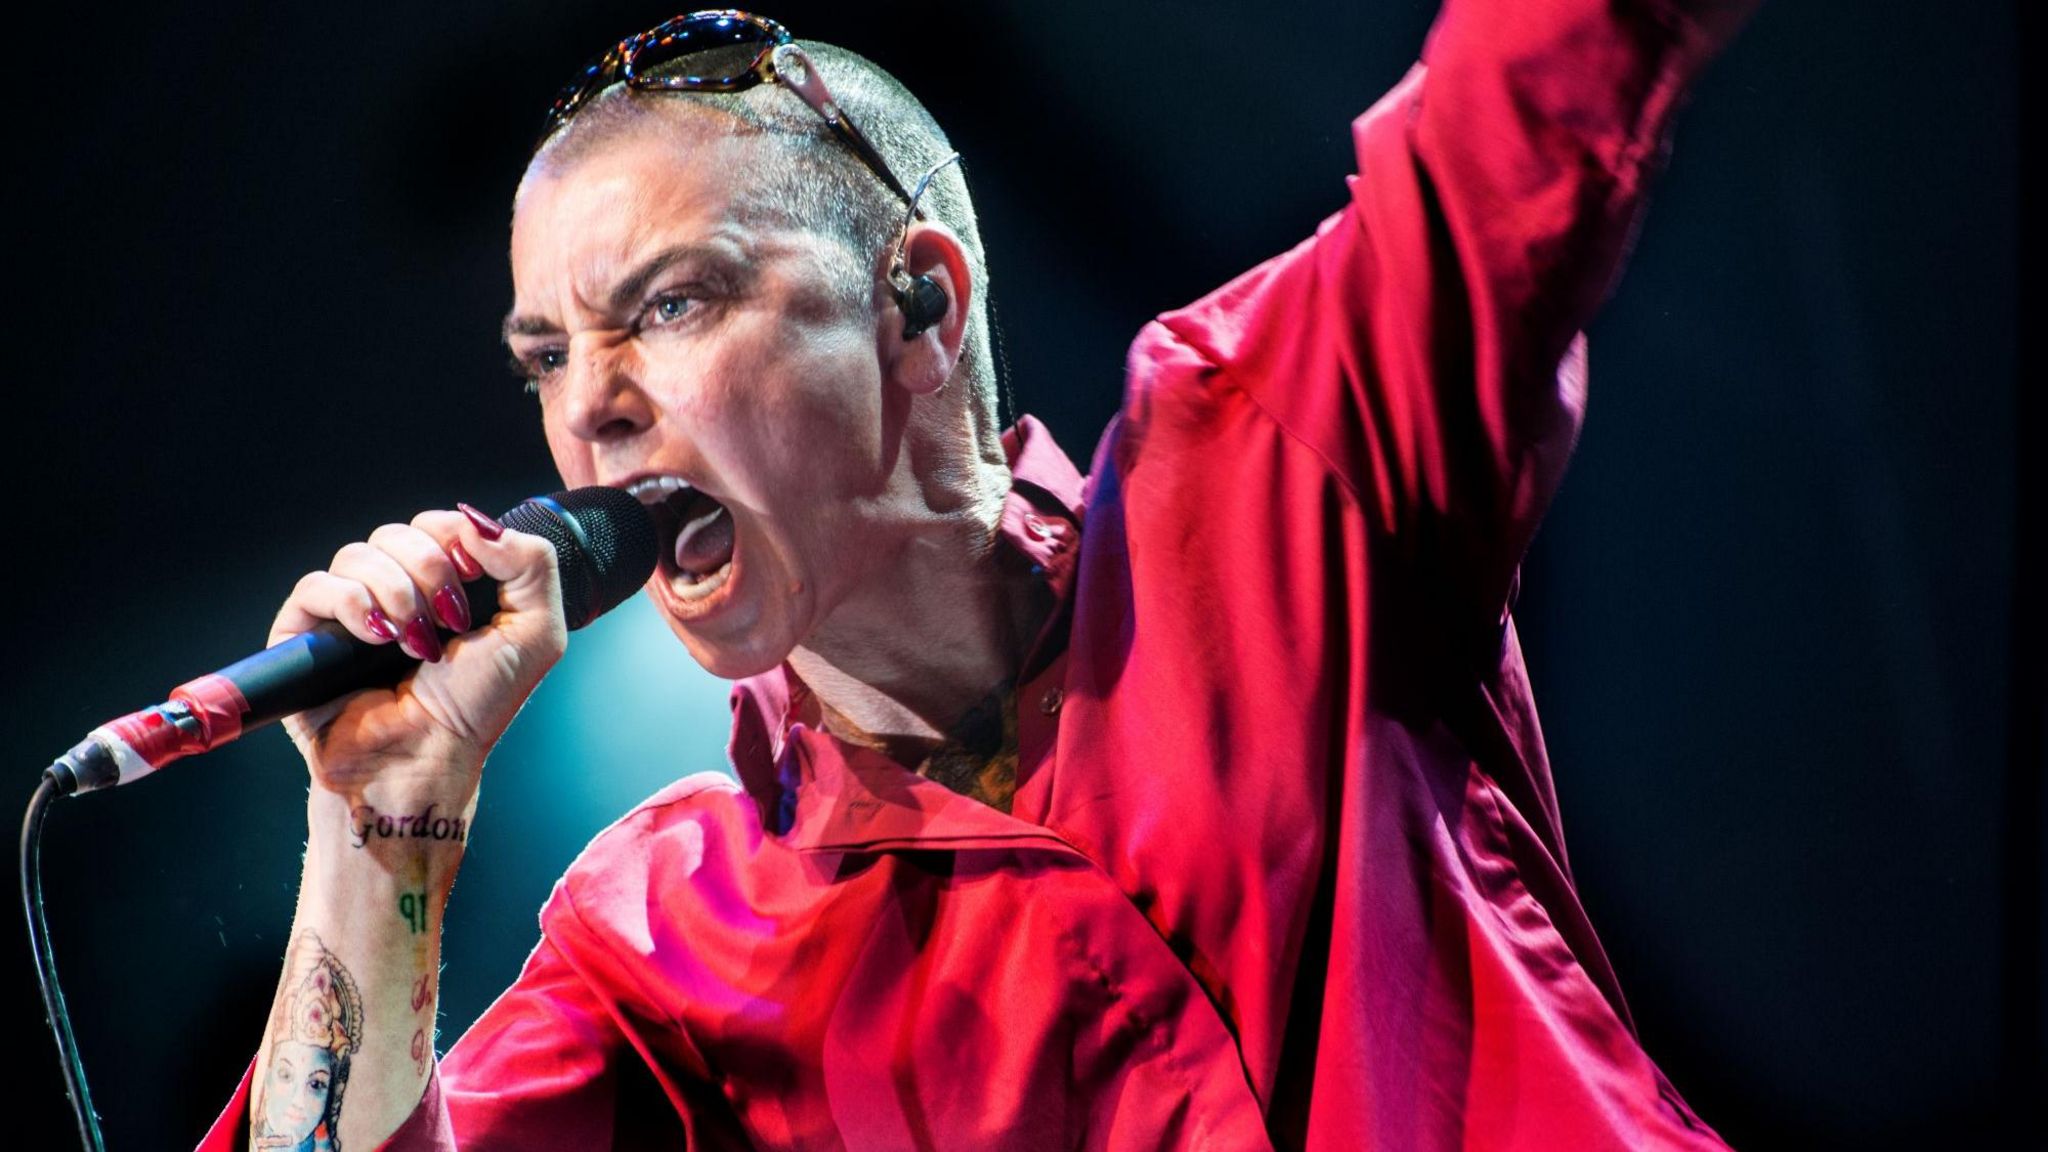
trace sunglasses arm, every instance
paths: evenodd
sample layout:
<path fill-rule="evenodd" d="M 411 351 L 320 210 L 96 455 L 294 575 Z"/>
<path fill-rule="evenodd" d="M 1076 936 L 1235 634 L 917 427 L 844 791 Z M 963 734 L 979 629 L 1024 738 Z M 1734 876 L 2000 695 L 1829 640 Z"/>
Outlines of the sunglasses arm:
<path fill-rule="evenodd" d="M 841 112 L 817 70 L 802 51 L 793 43 L 784 43 L 777 46 L 770 55 L 768 63 L 774 78 L 788 87 L 825 120 L 862 159 L 906 203 L 914 204 L 914 198 L 895 176 L 879 153 Z"/>

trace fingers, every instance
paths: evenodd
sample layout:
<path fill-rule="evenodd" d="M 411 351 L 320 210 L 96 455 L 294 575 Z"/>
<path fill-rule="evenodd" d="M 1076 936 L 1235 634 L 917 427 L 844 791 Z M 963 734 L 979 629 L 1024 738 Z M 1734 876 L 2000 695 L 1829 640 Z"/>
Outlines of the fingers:
<path fill-rule="evenodd" d="M 373 644 L 396 642 L 403 632 L 388 610 L 383 607 L 363 583 L 325 571 L 309 573 L 301 578 L 274 621 L 268 643 L 273 645 L 291 636 L 302 633 L 327 620 L 338 621 L 357 638 Z"/>
<path fill-rule="evenodd" d="M 434 600 L 453 569 L 437 546 L 418 532 L 405 538 L 406 526 L 388 525 L 374 532 L 370 542 L 350 543 L 337 552 L 326 572 L 304 578 L 292 599 L 305 617 L 336 619 L 358 637 L 374 643 L 395 642 L 412 657 L 429 662 L 438 661 L 443 652 L 437 626 L 444 625 Z"/>
<path fill-rule="evenodd" d="M 495 608 L 514 614 L 532 613 L 555 614 L 559 604 L 557 558 L 552 546 L 540 537 L 506 528 L 490 516 L 463 505 L 461 511 L 429 511 L 416 516 L 411 525 L 438 541 L 454 563 L 472 562 L 486 575 L 499 584 L 497 605 L 476 605 L 473 614 L 478 624 L 487 622 Z"/>
<path fill-rule="evenodd" d="M 427 632 L 432 632 L 436 626 L 458 633 L 469 631 L 473 615 L 461 585 L 464 578 L 441 540 L 421 529 L 417 519 L 410 525 L 386 524 L 371 534 L 367 545 L 379 551 L 387 562 L 395 562 L 399 572 L 422 605 L 418 616 Z"/>
<path fill-rule="evenodd" d="M 540 620 L 556 614 L 558 578 L 554 550 L 539 537 L 505 529 L 494 520 L 465 506 L 465 511 L 425 511 L 408 524 L 385 524 L 364 540 L 338 550 L 327 571 L 312 573 L 301 579 L 274 622 L 270 643 L 303 632 L 324 620 L 336 620 L 358 638 L 373 644 L 396 643 L 418 659 L 434 663 L 444 654 L 439 629 L 461 634 L 491 620 L 498 609 L 537 618 L 529 627 L 555 631 Z M 487 575 L 498 583 L 497 603 L 472 604 L 463 584 Z"/>

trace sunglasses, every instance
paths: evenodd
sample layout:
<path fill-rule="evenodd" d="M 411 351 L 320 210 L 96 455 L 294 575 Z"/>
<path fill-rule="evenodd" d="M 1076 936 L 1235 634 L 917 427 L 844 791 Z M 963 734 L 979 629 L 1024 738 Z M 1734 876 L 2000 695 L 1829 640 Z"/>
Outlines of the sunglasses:
<path fill-rule="evenodd" d="M 740 92 L 764 83 L 782 83 L 822 118 L 882 182 L 914 209 L 915 199 L 863 134 L 845 117 L 815 67 L 782 25 L 764 17 L 737 10 L 708 10 L 677 16 L 650 30 L 624 39 L 586 67 L 555 99 L 536 149 L 564 126 L 588 100 L 619 80 L 639 91 Z"/>

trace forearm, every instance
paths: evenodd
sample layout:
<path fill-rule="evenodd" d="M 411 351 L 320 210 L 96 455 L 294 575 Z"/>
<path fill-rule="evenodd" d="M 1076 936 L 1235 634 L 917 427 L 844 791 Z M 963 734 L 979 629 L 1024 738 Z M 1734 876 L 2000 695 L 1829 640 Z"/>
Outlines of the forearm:
<path fill-rule="evenodd" d="M 443 803 L 408 798 L 383 804 L 375 784 L 353 798 L 314 788 L 308 802 L 308 843 L 301 889 L 277 997 L 257 1059 L 252 1095 L 250 1148 L 295 1147 L 313 1127 L 324 1124 L 344 1148 L 374 1149 L 414 1111 L 432 1067 L 442 913 L 463 851 L 474 798 Z"/>

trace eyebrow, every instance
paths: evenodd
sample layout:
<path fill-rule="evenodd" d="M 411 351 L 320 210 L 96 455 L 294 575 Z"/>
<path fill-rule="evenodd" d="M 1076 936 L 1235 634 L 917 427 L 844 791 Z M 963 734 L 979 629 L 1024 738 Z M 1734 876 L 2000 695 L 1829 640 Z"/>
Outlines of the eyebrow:
<path fill-rule="evenodd" d="M 694 259 L 731 264 L 730 255 L 718 246 L 700 243 L 685 243 L 668 247 L 640 264 L 611 290 L 607 304 L 610 311 L 616 312 L 639 301 L 651 282 L 674 265 Z M 560 329 L 555 323 L 543 317 L 508 314 L 503 324 L 501 337 L 508 344 L 513 336 L 542 336 L 558 334 Z"/>

